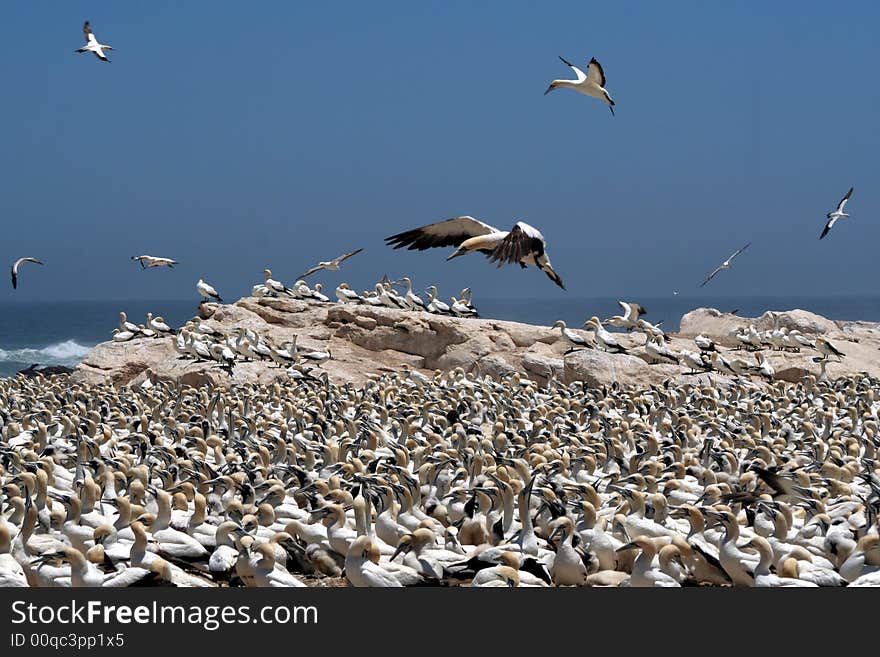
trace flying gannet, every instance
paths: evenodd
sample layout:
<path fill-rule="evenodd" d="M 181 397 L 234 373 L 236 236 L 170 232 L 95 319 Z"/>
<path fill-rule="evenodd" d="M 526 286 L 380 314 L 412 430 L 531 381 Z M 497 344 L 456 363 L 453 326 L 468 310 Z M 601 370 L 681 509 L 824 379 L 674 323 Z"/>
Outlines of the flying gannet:
<path fill-rule="evenodd" d="M 77 53 L 92 52 L 99 59 L 109 63 L 110 61 L 103 52 L 106 50 L 113 50 L 113 48 L 109 45 L 99 43 L 92 32 L 89 21 L 85 21 L 83 28 L 83 32 L 86 42 L 85 46 L 76 50 Z"/>
<path fill-rule="evenodd" d="M 592 58 L 588 64 L 588 70 L 587 74 L 567 60 L 560 56 L 560 60 L 572 69 L 576 76 L 576 80 L 553 80 L 545 92 L 545 96 L 556 88 L 561 87 L 571 88 L 579 93 L 596 98 L 608 104 L 613 116 L 615 103 L 605 88 L 605 75 L 602 67 L 596 58 Z"/>
<path fill-rule="evenodd" d="M 826 215 L 828 220 L 825 225 L 819 239 L 823 239 L 828 233 L 838 219 L 849 217 L 849 214 L 844 212 L 844 207 L 851 197 L 853 191 L 853 187 L 851 187 L 845 196 L 840 201 L 836 209 Z"/>
<path fill-rule="evenodd" d="M 148 255 L 141 255 L 139 256 L 132 256 L 131 259 L 138 261 L 143 269 L 150 268 L 168 266 L 170 269 L 179 262 L 170 258 L 160 257 L 156 257 Z"/>
<path fill-rule="evenodd" d="M 700 287 L 704 286 L 711 280 L 721 271 L 725 269 L 729 269 L 732 261 L 736 256 L 746 250 L 750 246 L 751 241 L 744 246 L 736 251 L 709 275 L 703 282 Z"/>
<path fill-rule="evenodd" d="M 18 270 L 21 265 L 26 262 L 30 262 L 42 265 L 45 263 L 35 258 L 29 257 L 24 257 L 19 259 L 12 265 L 11 270 L 11 279 L 13 288 L 17 289 Z"/>
<path fill-rule="evenodd" d="M 330 261 L 322 261 L 317 265 L 307 270 L 305 273 L 301 274 L 299 278 L 302 279 L 316 272 L 321 270 L 336 271 L 340 271 L 340 264 L 347 259 L 363 251 L 363 249 L 359 248 L 354 251 L 346 253 Z"/>
<path fill-rule="evenodd" d="M 564 289 L 564 284 L 553 268 L 546 252 L 546 243 L 544 237 L 537 229 L 523 222 L 517 222 L 510 231 L 502 231 L 470 216 L 462 216 L 402 232 L 386 238 L 384 242 L 396 249 L 406 247 L 410 250 L 425 250 L 430 248 L 456 246 L 456 250 L 449 256 L 448 260 L 477 251 L 485 254 L 491 262 L 497 262 L 499 267 L 505 264 L 519 263 L 522 268 L 533 265 L 541 269 L 555 284 Z"/>

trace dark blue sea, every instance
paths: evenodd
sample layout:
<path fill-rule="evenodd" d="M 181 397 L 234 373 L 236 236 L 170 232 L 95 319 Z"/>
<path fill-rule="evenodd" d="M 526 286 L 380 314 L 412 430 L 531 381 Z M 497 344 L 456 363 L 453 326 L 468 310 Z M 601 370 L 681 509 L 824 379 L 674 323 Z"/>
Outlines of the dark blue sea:
<path fill-rule="evenodd" d="M 111 301 L 14 302 L 0 303 L 0 377 L 9 376 L 33 364 L 74 366 L 95 345 L 110 338 L 118 322 L 118 312 L 123 309 L 133 323 L 145 323 L 147 312 L 163 316 L 170 325 L 177 327 L 195 315 L 198 305 L 191 300 L 149 301 Z M 740 316 L 755 317 L 768 310 L 789 310 L 797 308 L 811 311 L 832 319 L 880 321 L 880 296 L 824 297 L 741 297 L 713 298 L 680 296 L 631 298 L 647 309 L 646 319 L 670 331 L 677 330 L 681 315 L 700 306 L 714 307 L 726 312 L 735 310 Z M 578 327 L 593 314 L 603 319 L 620 312 L 615 298 L 573 298 L 560 300 L 484 299 L 475 294 L 473 301 L 482 316 L 545 325 L 562 318 L 569 326 Z"/>

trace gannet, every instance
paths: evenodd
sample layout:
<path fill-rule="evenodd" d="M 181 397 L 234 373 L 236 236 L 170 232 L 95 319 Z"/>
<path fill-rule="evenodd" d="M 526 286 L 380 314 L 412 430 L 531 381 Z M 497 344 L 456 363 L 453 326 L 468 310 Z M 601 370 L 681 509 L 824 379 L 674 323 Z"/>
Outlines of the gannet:
<path fill-rule="evenodd" d="M 564 339 L 573 345 L 566 353 L 568 353 L 576 349 L 591 348 L 594 346 L 585 338 L 568 328 L 563 320 L 558 320 L 554 323 L 553 328 L 559 328 Z"/>
<path fill-rule="evenodd" d="M 706 352 L 716 351 L 716 347 L 715 344 L 709 337 L 702 334 L 698 334 L 694 339 L 694 342 L 698 348 L 702 351 L 708 351 Z"/>
<path fill-rule="evenodd" d="M 822 336 L 817 336 L 815 343 L 815 347 L 826 359 L 831 356 L 835 356 L 839 361 L 846 355 L 828 340 Z"/>
<path fill-rule="evenodd" d="M 299 354 L 301 358 L 307 359 L 320 365 L 333 357 L 329 349 L 326 351 L 317 351 L 319 350 Z"/>
<path fill-rule="evenodd" d="M 485 254 L 491 262 L 497 262 L 499 267 L 505 264 L 519 263 L 522 268 L 533 265 L 541 269 L 558 286 L 564 288 L 561 278 L 555 272 L 546 253 L 546 243 L 544 237 L 537 229 L 523 222 L 517 222 L 510 231 L 502 231 L 469 216 L 462 216 L 402 232 L 384 239 L 386 243 L 396 249 L 406 247 L 410 250 L 425 250 L 429 248 L 453 246 L 457 247 L 447 260 L 478 251 Z"/>
<path fill-rule="evenodd" d="M 544 95 L 559 87 L 571 88 L 579 93 L 596 98 L 608 104 L 613 116 L 615 103 L 605 88 L 606 81 L 603 68 L 594 56 L 588 64 L 588 70 L 587 74 L 567 60 L 560 56 L 560 60 L 572 69 L 576 76 L 576 80 L 552 80 Z"/>
<path fill-rule="evenodd" d="M 110 45 L 99 43 L 92 32 L 89 21 L 85 21 L 83 28 L 83 33 L 87 45 L 76 50 L 77 53 L 92 52 L 99 59 L 109 63 L 110 61 L 103 52 L 106 50 L 114 50 Z"/>
<path fill-rule="evenodd" d="M 429 312 L 440 314 L 451 314 L 451 309 L 448 304 L 439 299 L 437 286 L 433 285 L 426 289 L 429 300 L 427 306 L 428 313 Z"/>
<path fill-rule="evenodd" d="M 409 277 L 404 277 L 400 279 L 406 286 L 406 292 L 404 296 L 404 300 L 408 307 L 413 310 L 427 310 L 425 302 L 419 297 L 412 292 L 412 284 Z"/>
<path fill-rule="evenodd" d="M 147 326 L 158 333 L 173 333 L 174 331 L 164 320 L 162 316 L 153 317 L 152 313 L 147 313 Z"/>
<path fill-rule="evenodd" d="M 340 303 L 349 303 L 356 304 L 361 302 L 361 298 L 355 291 L 350 289 L 347 283 L 342 282 L 336 289 L 336 296 Z"/>
<path fill-rule="evenodd" d="M 132 256 L 131 259 L 138 261 L 143 269 L 167 266 L 167 267 L 172 268 L 179 262 L 170 258 L 160 257 L 156 257 L 148 255 L 141 255 L 139 256 Z"/>
<path fill-rule="evenodd" d="M 277 294 L 291 294 L 291 290 L 279 281 L 272 279 L 272 271 L 268 268 L 264 270 L 265 283 L 264 284 L 268 289 Z"/>
<path fill-rule="evenodd" d="M 317 265 L 309 269 L 298 277 L 302 279 L 320 270 L 336 271 L 340 271 L 340 264 L 347 259 L 363 251 L 363 249 L 359 248 L 354 251 L 346 253 L 330 261 L 322 261 Z"/>
<path fill-rule="evenodd" d="M 119 311 L 119 327 L 120 331 L 127 331 L 131 332 L 135 334 L 141 331 L 137 325 L 127 321 L 127 317 L 125 311 Z"/>
<path fill-rule="evenodd" d="M 652 335 L 649 335 L 646 341 L 645 346 L 646 351 L 650 358 L 655 361 L 666 361 L 678 364 L 679 356 L 666 346 L 661 339 L 659 339 Z"/>
<path fill-rule="evenodd" d="M 37 264 L 44 265 L 44 263 L 36 258 L 28 257 L 24 257 L 15 261 L 11 268 L 11 279 L 13 288 L 17 289 L 18 270 L 21 265 L 26 262 L 31 262 Z"/>
<path fill-rule="evenodd" d="M 312 293 L 312 297 L 317 300 L 325 303 L 330 301 L 329 297 L 328 297 L 322 293 L 322 283 L 316 283 L 313 288 Z"/>
<path fill-rule="evenodd" d="M 646 310 L 638 304 L 617 301 L 625 313 L 621 316 L 617 314 L 604 322 L 618 328 L 623 328 L 631 330 L 637 327 L 640 316 L 646 314 Z"/>
<path fill-rule="evenodd" d="M 736 251 L 717 268 L 704 280 L 700 287 L 702 287 L 715 277 L 719 272 L 725 269 L 729 269 L 732 261 L 736 256 L 744 251 L 750 246 L 751 242 L 750 242 Z"/>
<path fill-rule="evenodd" d="M 591 319 L 584 323 L 584 327 L 592 328 L 596 336 L 597 341 L 601 344 L 606 351 L 617 353 L 626 353 L 626 351 L 615 339 L 612 334 L 604 329 L 598 317 L 594 316 Z"/>
<path fill-rule="evenodd" d="M 197 291 L 205 302 L 212 299 L 222 303 L 222 299 L 214 288 L 210 285 L 206 283 L 201 279 L 199 279 L 196 286 Z"/>
<path fill-rule="evenodd" d="M 839 203 L 835 211 L 829 212 L 826 216 L 828 220 L 825 225 L 819 239 L 823 239 L 828 233 L 838 219 L 849 217 L 849 214 L 844 212 L 844 208 L 853 193 L 853 187 L 851 187 Z"/>

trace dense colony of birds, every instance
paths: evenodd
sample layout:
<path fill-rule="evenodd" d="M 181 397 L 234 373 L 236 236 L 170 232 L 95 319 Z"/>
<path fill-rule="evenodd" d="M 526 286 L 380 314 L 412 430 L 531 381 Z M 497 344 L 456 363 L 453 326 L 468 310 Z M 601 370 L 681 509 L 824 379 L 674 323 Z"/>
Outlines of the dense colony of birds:
<path fill-rule="evenodd" d="M 518 375 L 501 380 L 454 371 L 427 376 L 408 368 L 371 379 L 362 388 L 332 383 L 327 376 L 273 384 L 194 388 L 150 380 L 131 390 L 75 384 L 66 377 L 17 378 L 0 381 L 0 491 L 0 586 L 125 586 L 138 584 L 284 586 L 347 582 L 355 586 L 469 585 L 474 586 L 838 586 L 880 584 L 878 390 L 880 382 L 867 376 L 766 386 L 739 379 L 725 387 L 700 382 L 633 389 L 563 386 L 553 379 L 543 387 Z"/>

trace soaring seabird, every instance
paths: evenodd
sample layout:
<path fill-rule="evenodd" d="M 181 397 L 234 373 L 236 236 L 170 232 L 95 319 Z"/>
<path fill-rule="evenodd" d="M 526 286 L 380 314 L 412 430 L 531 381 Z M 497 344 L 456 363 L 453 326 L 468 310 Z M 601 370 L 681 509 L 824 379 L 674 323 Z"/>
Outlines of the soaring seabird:
<path fill-rule="evenodd" d="M 623 311 L 623 316 L 617 315 L 613 316 L 605 322 L 618 328 L 623 328 L 630 330 L 638 326 L 639 318 L 647 312 L 643 307 L 635 303 L 629 303 L 617 300 Z"/>
<path fill-rule="evenodd" d="M 553 80 L 545 92 L 545 96 L 551 91 L 559 87 L 566 87 L 588 96 L 596 98 L 608 104 L 613 116 L 615 103 L 605 88 L 605 75 L 602 67 L 595 57 L 590 60 L 587 74 L 567 60 L 560 56 L 560 60 L 572 69 L 578 79 L 572 80 Z"/>
<path fill-rule="evenodd" d="M 828 220 L 825 225 L 819 239 L 823 239 L 828 233 L 838 219 L 849 217 L 849 214 L 844 212 L 844 208 L 853 193 L 853 187 L 851 187 L 845 196 L 840 201 L 835 211 L 829 212 L 826 216 Z"/>
<path fill-rule="evenodd" d="M 13 288 L 16 289 L 17 287 L 18 270 L 21 265 L 26 262 L 30 262 L 42 265 L 45 264 L 39 260 L 35 258 L 29 257 L 24 257 L 19 259 L 12 265 L 11 270 L 11 279 Z"/>
<path fill-rule="evenodd" d="M 142 255 L 138 256 L 132 256 L 131 259 L 139 261 L 141 265 L 142 269 L 166 266 L 170 268 L 179 263 L 177 261 L 170 258 L 160 257 L 156 257 L 148 255 Z"/>
<path fill-rule="evenodd" d="M 336 271 L 340 271 L 340 264 L 347 259 L 363 251 L 363 249 L 359 248 L 354 251 L 346 253 L 330 261 L 322 261 L 317 265 L 311 268 L 304 273 L 300 275 L 300 279 L 304 278 L 320 270 Z"/>
<path fill-rule="evenodd" d="M 83 28 L 83 33 L 85 38 L 86 44 L 85 46 L 74 51 L 78 53 L 90 52 L 94 53 L 96 57 L 103 61 L 108 62 L 110 61 L 103 52 L 106 50 L 114 50 L 111 46 L 99 43 L 92 32 L 89 21 L 85 21 Z"/>
<path fill-rule="evenodd" d="M 218 303 L 223 301 L 215 289 L 210 285 L 206 283 L 201 279 L 199 279 L 196 286 L 197 292 L 202 296 L 203 300 L 215 299 Z"/>
<path fill-rule="evenodd" d="M 729 269 L 732 261 L 737 255 L 741 253 L 745 250 L 750 246 L 751 241 L 744 246 L 736 251 L 708 276 L 703 282 L 700 287 L 704 286 L 706 284 L 715 277 L 718 273 L 724 269 Z"/>
<path fill-rule="evenodd" d="M 502 231 L 470 216 L 461 216 L 399 233 L 386 238 L 384 242 L 396 249 L 406 247 L 410 250 L 425 250 L 430 248 L 454 246 L 458 248 L 446 259 L 448 260 L 477 251 L 485 254 L 493 262 L 497 262 L 499 267 L 505 264 L 519 263 L 522 268 L 532 265 L 539 267 L 558 286 L 565 289 L 562 280 L 553 269 L 546 251 L 546 243 L 544 237 L 537 229 L 523 222 L 517 222 L 510 231 Z"/>

